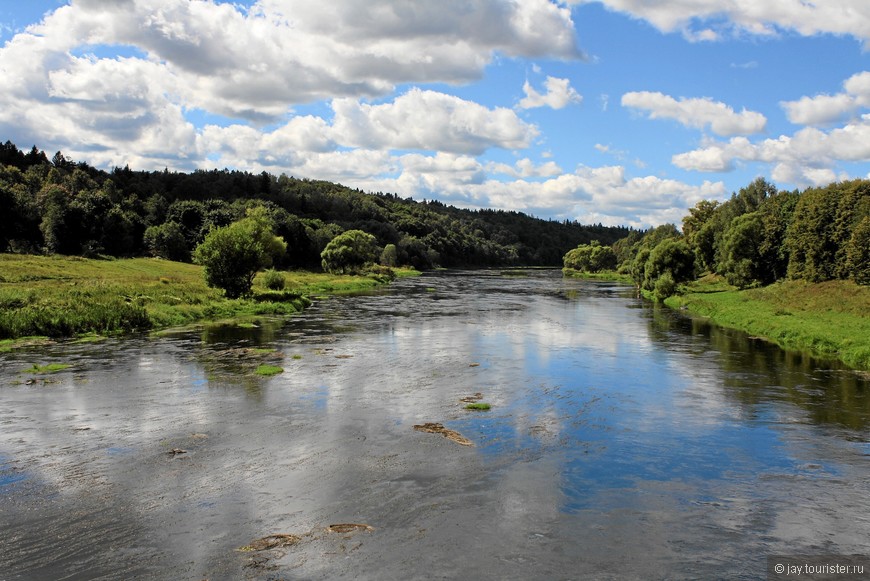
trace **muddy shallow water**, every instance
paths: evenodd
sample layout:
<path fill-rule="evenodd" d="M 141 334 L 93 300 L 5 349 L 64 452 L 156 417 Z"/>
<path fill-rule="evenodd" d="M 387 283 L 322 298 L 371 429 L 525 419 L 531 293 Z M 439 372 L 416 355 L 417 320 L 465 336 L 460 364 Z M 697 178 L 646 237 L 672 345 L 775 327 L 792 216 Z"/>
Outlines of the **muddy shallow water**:
<path fill-rule="evenodd" d="M 261 321 L 256 328 L 216 327 L 92 344 L 60 344 L 0 355 L 0 579 L 528 579 L 764 578 L 767 554 L 867 554 L 870 521 L 870 383 L 864 376 L 639 302 L 629 289 L 608 283 L 562 280 L 558 273 L 536 271 L 520 277 L 498 273 L 438 273 L 401 281 L 373 295 L 326 299 L 289 321 Z M 27 372 L 33 364 L 68 363 L 71 368 L 50 375 Z M 280 375 L 259 378 L 252 371 L 261 362 L 285 368 Z M 437 424 L 471 442 L 470 446 L 423 427 Z M 490 411 L 467 411 L 463 400 L 490 403 Z"/>

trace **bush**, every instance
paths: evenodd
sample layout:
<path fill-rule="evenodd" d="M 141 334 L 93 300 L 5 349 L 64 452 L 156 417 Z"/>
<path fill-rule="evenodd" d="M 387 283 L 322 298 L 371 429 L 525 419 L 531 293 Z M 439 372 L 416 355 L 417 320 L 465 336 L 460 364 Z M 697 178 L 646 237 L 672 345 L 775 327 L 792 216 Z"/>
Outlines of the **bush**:
<path fill-rule="evenodd" d="M 281 273 L 273 269 L 268 269 L 264 274 L 263 283 L 265 287 L 271 290 L 279 291 L 284 289 L 286 283 L 285 276 Z"/>
<path fill-rule="evenodd" d="M 655 299 L 660 302 L 675 294 L 676 292 L 677 285 L 673 277 L 670 272 L 664 272 L 655 282 L 653 292 Z"/>
<path fill-rule="evenodd" d="M 374 262 L 379 255 L 377 243 L 374 236 L 360 230 L 349 230 L 337 236 L 331 240 L 321 254 L 323 270 L 335 274 L 352 274 L 359 273 L 366 264 Z"/>

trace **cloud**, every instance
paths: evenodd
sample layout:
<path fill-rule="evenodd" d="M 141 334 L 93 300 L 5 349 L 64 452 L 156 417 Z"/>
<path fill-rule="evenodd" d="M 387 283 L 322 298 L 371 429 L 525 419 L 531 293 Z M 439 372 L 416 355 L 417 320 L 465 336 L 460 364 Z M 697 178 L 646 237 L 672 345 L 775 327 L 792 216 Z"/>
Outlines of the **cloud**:
<path fill-rule="evenodd" d="M 583 221 L 616 225 L 630 225 L 641 228 L 668 222 L 678 222 L 685 213 L 701 199 L 721 198 L 727 194 L 723 183 L 705 181 L 698 186 L 652 176 L 627 178 L 623 166 L 582 167 L 571 173 L 563 173 L 540 179 L 495 179 L 494 175 L 511 166 L 486 167 L 466 156 L 426 156 L 412 154 L 397 160 L 402 164 L 401 174 L 395 178 L 387 178 L 358 187 L 386 191 L 398 191 L 418 197 L 436 197 L 457 206 L 476 208 L 495 207 L 538 215 L 542 214 Z"/>
<path fill-rule="evenodd" d="M 647 0 L 568 0 L 568 4 L 600 3 L 612 10 L 625 13 L 647 21 L 661 31 L 667 33 L 679 31 L 689 40 L 715 40 L 727 34 L 747 34 L 757 36 L 773 36 L 782 31 L 790 31 L 806 36 L 830 34 L 851 36 L 863 42 L 866 48 L 870 48 L 870 5 L 864 0 L 839 0 L 835 2 L 814 2 L 794 1 L 760 2 L 756 0 L 676 0 L 665 2 L 651 2 Z"/>
<path fill-rule="evenodd" d="M 105 150 L 102 156 L 83 156 L 93 163 L 142 163 L 139 167 L 189 169 L 213 153 L 203 147 L 210 143 L 185 119 L 186 111 L 201 111 L 260 127 L 283 124 L 293 113 L 294 105 L 343 98 L 347 111 L 357 99 L 389 96 L 400 83 L 465 83 L 480 79 L 485 68 L 498 56 L 582 59 L 569 9 L 548 0 L 446 0 L 440 3 L 399 3 L 383 0 L 361 3 L 351 0 L 260 0 L 246 9 L 230 2 L 177 0 L 74 0 L 12 38 L 0 50 L 0 80 L 6 88 L 0 95 L 0 129 L 7 138 L 63 150 L 68 154 Z M 523 147 L 536 131 L 516 119 L 510 110 L 483 110 L 468 102 L 449 104 L 447 98 L 419 94 L 393 103 L 389 110 L 359 106 L 363 116 L 398 117 L 413 99 L 434 101 L 440 120 L 456 121 L 463 115 L 473 125 L 466 131 L 451 127 L 462 151 L 478 151 L 492 146 Z M 386 127 L 380 127 L 379 142 L 423 148 L 439 145 L 417 121 L 415 138 L 405 145 Z M 105 58 L 106 51 L 120 51 L 125 57 Z"/>
<path fill-rule="evenodd" d="M 787 102 L 782 102 L 781 105 L 785 111 L 788 119 L 791 123 L 805 125 L 823 125 L 835 122 L 850 114 L 858 107 L 854 98 L 845 94 L 837 95 L 820 95 L 813 97 L 803 97 L 797 101 Z"/>
<path fill-rule="evenodd" d="M 570 104 L 578 104 L 582 102 L 582 96 L 575 91 L 570 85 L 569 79 L 562 79 L 548 76 L 545 83 L 546 93 L 542 94 L 535 90 L 527 80 L 522 88 L 526 96 L 517 104 L 518 108 L 523 109 L 528 109 L 546 106 L 555 109 L 561 109 Z"/>
<path fill-rule="evenodd" d="M 623 150 L 614 149 L 608 144 L 595 144 L 594 147 L 596 150 L 603 154 L 612 155 L 616 160 L 623 161 L 629 153 Z"/>
<path fill-rule="evenodd" d="M 525 149 L 539 132 L 535 127 L 521 120 L 512 110 L 505 108 L 490 109 L 479 104 L 442 93 L 414 88 L 390 103 L 375 105 L 361 103 L 353 99 L 335 99 L 332 106 L 335 113 L 333 132 L 343 145 L 368 148 L 437 150 L 450 153 L 480 154 L 490 148 Z"/>
<path fill-rule="evenodd" d="M 791 136 L 782 136 L 755 144 L 744 143 L 735 148 L 734 143 L 714 144 L 704 149 L 675 156 L 674 163 L 689 169 L 704 170 L 699 160 L 707 157 L 720 159 L 727 169 L 734 168 L 734 161 L 758 161 L 775 164 L 770 175 L 778 181 L 799 185 L 824 185 L 836 180 L 847 179 L 848 174 L 836 169 L 841 162 L 870 162 L 870 147 L 866 140 L 870 139 L 870 114 L 858 116 L 859 110 L 870 108 L 870 72 L 865 71 L 854 74 L 843 82 L 843 92 L 832 95 L 822 94 L 811 97 L 805 96 L 795 101 L 784 101 L 780 103 L 790 122 L 807 126 Z M 844 125 L 825 130 L 821 128 L 846 121 Z"/>
<path fill-rule="evenodd" d="M 776 139 L 768 139 L 753 144 L 746 138 L 738 137 L 723 143 L 714 143 L 700 149 L 673 156 L 672 161 L 676 166 L 688 170 L 716 172 L 733 170 L 737 161 L 760 162 L 774 164 L 772 176 L 775 180 L 798 185 L 825 185 L 831 181 L 830 177 L 840 178 L 846 175 L 835 171 L 839 162 L 870 162 L 870 114 L 859 119 L 842 127 L 825 132 L 814 127 L 807 127 L 790 136 L 783 135 Z"/>
<path fill-rule="evenodd" d="M 556 163 L 552 161 L 536 164 L 530 158 L 524 158 L 516 162 L 514 166 L 498 163 L 489 163 L 485 166 L 488 172 L 492 174 L 499 174 L 517 178 L 551 177 L 560 175 L 565 172 Z"/>
<path fill-rule="evenodd" d="M 870 106 L 870 72 L 862 72 L 854 75 L 845 81 L 843 85 L 845 92 L 832 95 L 823 94 L 812 97 L 805 96 L 796 101 L 785 101 L 780 103 L 790 122 L 802 125 L 825 125 L 840 121 L 851 116 L 860 108 Z"/>
<path fill-rule="evenodd" d="M 762 132 L 765 128 L 767 120 L 761 113 L 744 110 L 736 114 L 733 109 L 722 103 L 706 98 L 698 98 L 690 99 L 682 98 L 678 100 L 658 92 L 645 92 L 630 92 L 623 95 L 621 102 L 623 106 L 648 111 L 650 119 L 674 119 L 686 126 L 700 129 L 709 126 L 714 133 L 724 136 L 743 135 Z"/>

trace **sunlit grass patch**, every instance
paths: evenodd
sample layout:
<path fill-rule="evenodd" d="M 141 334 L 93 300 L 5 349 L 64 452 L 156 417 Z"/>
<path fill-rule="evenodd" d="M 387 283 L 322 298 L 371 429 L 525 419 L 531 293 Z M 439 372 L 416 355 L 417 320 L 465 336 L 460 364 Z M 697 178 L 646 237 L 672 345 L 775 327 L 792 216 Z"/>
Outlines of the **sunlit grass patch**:
<path fill-rule="evenodd" d="M 383 283 L 366 276 L 340 276 L 302 271 L 281 272 L 287 282 L 285 290 L 269 290 L 261 283 L 262 273 L 257 277 L 251 298 L 228 300 L 221 291 L 206 286 L 201 266 L 151 258 L 98 260 L 59 256 L 37 256 L 0 254 L 0 340 L 30 336 L 65 337 L 87 335 L 104 335 L 181 326 L 205 320 L 227 319 L 256 315 L 293 315 L 311 304 L 309 294 L 325 295 L 369 290 Z M 396 270 L 398 276 L 408 276 L 416 271 Z M 9 345 L 0 344 L 0 350 L 12 349 Z"/>
<path fill-rule="evenodd" d="M 258 366 L 255 371 L 255 374 L 262 376 L 268 377 L 276 375 L 281 373 L 285 370 L 278 366 L 264 364 Z"/>
<path fill-rule="evenodd" d="M 41 365 L 35 364 L 30 368 L 25 370 L 24 373 L 39 374 L 53 373 L 65 370 L 71 368 L 72 364 L 53 363 L 51 364 Z"/>
<path fill-rule="evenodd" d="M 803 281 L 787 281 L 756 289 L 711 291 L 700 281 L 689 286 L 691 292 L 679 297 L 672 297 L 665 302 L 672 307 L 685 306 L 693 313 L 707 317 L 717 324 L 742 330 L 753 335 L 767 338 L 785 348 L 806 351 L 822 357 L 836 358 L 857 369 L 870 369 L 870 287 L 861 286 L 849 281 L 830 281 L 816 284 Z M 721 281 L 711 281 L 712 284 L 721 285 Z"/>

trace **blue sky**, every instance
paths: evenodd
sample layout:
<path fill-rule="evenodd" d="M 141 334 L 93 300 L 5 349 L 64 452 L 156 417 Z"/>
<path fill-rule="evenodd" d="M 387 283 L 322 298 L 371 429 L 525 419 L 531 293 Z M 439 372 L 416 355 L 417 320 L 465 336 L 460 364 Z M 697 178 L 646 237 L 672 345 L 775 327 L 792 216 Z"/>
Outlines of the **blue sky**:
<path fill-rule="evenodd" d="M 814 5 L 797 0 L 763 3 L 752 0 L 677 0 L 662 3 L 643 0 L 368 0 L 263 0 L 230 3 L 213 0 L 0 0 L 0 79 L 7 88 L 0 97 L 0 137 L 26 149 L 33 145 L 108 169 L 115 166 L 186 171 L 224 167 L 336 181 L 349 186 L 472 207 L 492 207 L 523 211 L 541 217 L 644 227 L 678 221 L 700 199 L 724 199 L 759 176 L 792 190 L 870 174 L 870 5 L 864 0 L 842 0 Z"/>

